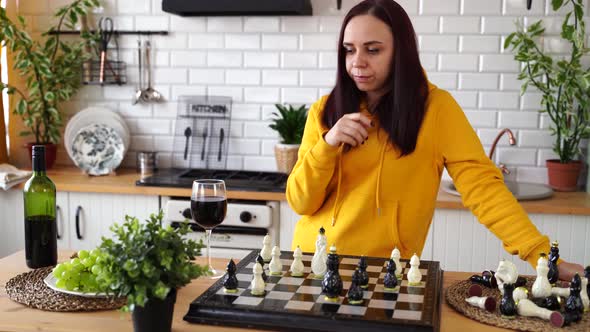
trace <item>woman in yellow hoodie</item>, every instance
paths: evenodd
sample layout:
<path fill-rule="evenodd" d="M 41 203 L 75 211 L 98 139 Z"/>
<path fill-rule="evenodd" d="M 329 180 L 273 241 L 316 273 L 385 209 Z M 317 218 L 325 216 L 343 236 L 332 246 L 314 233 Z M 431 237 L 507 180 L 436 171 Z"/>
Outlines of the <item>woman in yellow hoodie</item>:
<path fill-rule="evenodd" d="M 402 8 L 392 0 L 366 0 L 357 5 L 345 16 L 339 38 L 337 80 L 334 89 L 311 106 L 297 162 L 287 182 L 286 197 L 292 209 L 302 217 L 297 223 L 292 244 L 310 252 L 314 251 L 317 231 L 324 226 L 329 244 L 336 243 L 339 253 L 387 257 L 396 245 L 406 259 L 414 253 L 421 254 L 432 219 L 443 168 L 447 169 L 462 197 L 464 203 L 490 231 L 502 240 L 506 250 L 535 266 L 540 253 L 549 253 L 549 239 L 539 232 L 504 184 L 502 174 L 485 154 L 480 142 L 459 106 L 450 94 L 428 82 L 420 63 L 415 35 L 410 19 Z M 574 271 L 582 273 L 582 266 L 560 261 L 560 277 L 570 281 Z"/>

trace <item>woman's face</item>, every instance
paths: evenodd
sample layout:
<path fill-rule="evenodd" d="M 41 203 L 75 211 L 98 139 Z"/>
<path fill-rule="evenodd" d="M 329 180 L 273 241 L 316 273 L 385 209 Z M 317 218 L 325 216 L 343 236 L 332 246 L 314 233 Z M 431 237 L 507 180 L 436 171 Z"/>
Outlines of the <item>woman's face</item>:
<path fill-rule="evenodd" d="M 346 69 L 348 74 L 354 81 L 358 89 L 369 94 L 382 94 L 384 85 L 389 76 L 394 54 L 393 35 L 391 30 L 387 24 L 372 15 L 359 15 L 351 19 L 345 28 L 343 40 L 343 46 L 345 50 L 346 58 Z"/>

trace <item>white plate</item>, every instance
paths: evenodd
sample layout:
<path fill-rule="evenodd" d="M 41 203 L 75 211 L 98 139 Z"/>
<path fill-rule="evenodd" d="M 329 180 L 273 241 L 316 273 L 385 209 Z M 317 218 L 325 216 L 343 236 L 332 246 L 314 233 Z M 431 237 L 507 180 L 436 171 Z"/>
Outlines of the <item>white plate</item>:
<path fill-rule="evenodd" d="M 64 134 L 64 144 L 69 156 L 73 161 L 73 154 L 71 148 L 74 138 L 80 129 L 92 124 L 104 124 L 109 126 L 116 130 L 116 131 L 122 139 L 125 148 L 124 153 L 125 155 L 130 145 L 130 132 L 128 127 L 123 118 L 118 114 L 106 108 L 100 107 L 89 107 L 74 115 L 68 122 Z"/>
<path fill-rule="evenodd" d="M 122 163 L 125 148 L 122 139 L 119 135 L 112 127 L 102 124 L 91 124 L 91 125 L 81 128 L 74 137 L 71 147 L 74 163 L 80 168 L 91 175 L 105 175 L 116 169 Z"/>
<path fill-rule="evenodd" d="M 53 275 L 53 273 L 51 273 L 44 279 L 44 283 L 50 288 L 55 291 L 72 295 L 75 295 L 90 298 L 101 298 L 108 297 L 108 295 L 104 293 L 87 293 L 76 291 L 71 291 L 64 289 L 58 288 L 56 285 L 57 280 Z"/>

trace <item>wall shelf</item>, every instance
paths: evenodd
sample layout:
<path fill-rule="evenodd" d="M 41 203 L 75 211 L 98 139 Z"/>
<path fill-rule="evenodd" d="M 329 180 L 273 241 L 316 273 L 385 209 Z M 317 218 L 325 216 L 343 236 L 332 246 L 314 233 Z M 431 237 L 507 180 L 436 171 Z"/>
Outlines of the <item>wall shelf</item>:
<path fill-rule="evenodd" d="M 167 35 L 170 33 L 167 31 L 161 31 L 139 30 L 135 31 L 133 30 L 113 30 L 113 35 Z M 74 30 L 62 30 L 60 31 L 52 31 L 48 34 L 54 35 L 56 34 L 69 35 L 79 35 L 82 31 Z M 88 30 L 88 32 L 93 33 L 100 32 L 99 30 Z"/>

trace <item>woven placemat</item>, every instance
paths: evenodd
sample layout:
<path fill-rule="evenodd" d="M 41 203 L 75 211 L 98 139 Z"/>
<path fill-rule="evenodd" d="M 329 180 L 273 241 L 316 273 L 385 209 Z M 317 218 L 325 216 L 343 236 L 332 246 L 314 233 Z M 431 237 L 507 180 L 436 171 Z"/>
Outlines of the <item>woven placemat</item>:
<path fill-rule="evenodd" d="M 8 281 L 5 288 L 9 298 L 16 302 L 20 303 L 33 308 L 51 311 L 85 311 L 108 310 L 117 309 L 126 304 L 126 298 L 90 298 L 67 294 L 55 291 L 48 287 L 43 280 L 52 271 L 53 267 L 46 267 L 17 275 Z"/>
<path fill-rule="evenodd" d="M 590 318 L 588 313 L 584 314 L 582 320 L 577 323 L 572 323 L 571 325 L 558 329 L 554 327 L 547 321 L 533 317 L 529 317 L 517 316 L 513 319 L 506 319 L 501 317 L 499 308 L 501 297 L 500 290 L 483 287 L 483 296 L 490 296 L 496 299 L 497 306 L 495 312 L 491 312 L 472 306 L 464 300 L 469 297 L 468 290 L 472 283 L 469 279 L 455 283 L 445 290 L 445 297 L 450 306 L 467 317 L 486 324 L 506 328 L 523 331 L 586 331 L 590 331 Z M 530 294 L 532 284 L 534 281 L 534 277 L 527 277 L 527 288 Z"/>

